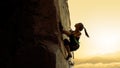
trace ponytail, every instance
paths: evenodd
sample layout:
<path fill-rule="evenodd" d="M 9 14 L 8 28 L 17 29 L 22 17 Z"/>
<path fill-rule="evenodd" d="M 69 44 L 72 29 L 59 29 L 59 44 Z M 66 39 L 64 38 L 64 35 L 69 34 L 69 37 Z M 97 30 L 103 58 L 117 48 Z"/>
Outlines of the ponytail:
<path fill-rule="evenodd" d="M 84 28 L 85 34 L 88 38 L 89 36 L 85 27 Z"/>
<path fill-rule="evenodd" d="M 89 36 L 86 29 L 82 23 L 78 23 L 78 24 L 75 25 L 79 25 L 79 30 L 82 31 L 84 29 L 85 34 L 88 38 Z"/>

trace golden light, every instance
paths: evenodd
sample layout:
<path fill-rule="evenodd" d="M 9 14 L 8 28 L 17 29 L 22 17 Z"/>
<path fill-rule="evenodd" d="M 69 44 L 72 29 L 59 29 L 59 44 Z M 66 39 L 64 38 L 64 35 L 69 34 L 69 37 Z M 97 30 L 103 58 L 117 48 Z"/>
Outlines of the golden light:
<path fill-rule="evenodd" d="M 91 56 L 95 56 L 111 53 L 119 52 L 120 50 L 120 6 L 119 8 L 120 4 L 120 0 L 69 0 L 68 3 L 69 3 L 69 7 L 71 20 L 71 24 L 73 27 L 71 28 L 75 27 L 73 25 L 76 23 L 80 22 L 84 22 L 83 23 L 85 26 L 90 36 L 90 37 L 88 40 L 85 36 L 83 32 L 82 33 L 82 37 L 80 39 L 81 45 L 80 49 L 75 52 L 76 57 L 80 58 L 83 57 L 83 59 L 86 55 L 86 57 Z"/>
<path fill-rule="evenodd" d="M 119 39 L 119 35 L 114 32 L 107 30 L 102 29 L 104 30 L 102 31 L 97 32 L 99 33 L 97 36 L 93 37 L 94 47 L 94 48 L 98 49 L 93 53 L 99 54 L 103 54 L 116 52 L 117 51 L 119 47 L 118 48 Z"/>

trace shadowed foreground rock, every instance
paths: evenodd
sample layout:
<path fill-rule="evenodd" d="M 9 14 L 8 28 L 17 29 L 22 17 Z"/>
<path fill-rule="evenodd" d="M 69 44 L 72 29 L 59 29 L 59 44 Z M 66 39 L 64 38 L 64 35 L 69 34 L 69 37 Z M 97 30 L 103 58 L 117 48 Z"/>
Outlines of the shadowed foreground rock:
<path fill-rule="evenodd" d="M 62 39 L 63 39 L 61 34 L 60 29 L 61 29 L 60 24 L 62 24 L 64 29 L 69 30 L 70 28 L 70 23 L 68 7 L 67 2 L 66 0 L 2 0 L 4 1 L 0 2 L 1 11 L 0 16 L 1 14 L 0 27 L 0 41 L 1 39 L 0 48 L 0 52 L 1 58 L 0 56 L 0 61 L 2 64 L 0 68 L 14 68 L 12 67 L 19 68 L 68 68 L 69 66 L 66 60 L 65 59 L 66 55 L 66 51 L 63 44 Z"/>

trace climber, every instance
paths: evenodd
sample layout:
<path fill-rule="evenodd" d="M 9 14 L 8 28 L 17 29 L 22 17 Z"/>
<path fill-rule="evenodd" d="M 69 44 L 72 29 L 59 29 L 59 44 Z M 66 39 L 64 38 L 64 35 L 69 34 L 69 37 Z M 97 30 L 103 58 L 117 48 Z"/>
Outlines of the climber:
<path fill-rule="evenodd" d="M 81 32 L 84 28 L 85 34 L 88 38 L 89 36 L 86 30 L 86 29 L 82 23 L 78 23 L 76 24 L 75 25 L 75 30 L 74 31 L 72 30 L 68 31 L 62 30 L 62 33 L 68 36 L 69 37 L 69 41 L 68 39 L 64 39 L 64 44 L 66 49 L 68 53 L 68 57 L 67 55 L 66 60 L 67 60 L 72 57 L 71 52 L 72 51 L 74 51 L 78 49 L 80 45 L 79 46 L 79 41 L 81 34 L 80 30 Z"/>

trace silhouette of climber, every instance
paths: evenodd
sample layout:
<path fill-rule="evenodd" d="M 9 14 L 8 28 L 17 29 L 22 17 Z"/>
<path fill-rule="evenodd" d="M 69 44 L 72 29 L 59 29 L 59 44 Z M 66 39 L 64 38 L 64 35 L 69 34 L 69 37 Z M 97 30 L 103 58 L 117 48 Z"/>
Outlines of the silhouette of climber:
<path fill-rule="evenodd" d="M 74 25 L 75 29 L 74 31 L 72 30 L 68 31 L 62 30 L 62 33 L 68 36 L 69 37 L 69 41 L 68 39 L 64 39 L 64 44 L 66 49 L 68 53 L 68 57 L 67 55 L 66 60 L 67 60 L 72 57 L 71 52 L 72 51 L 74 51 L 78 49 L 80 45 L 79 46 L 79 41 L 81 34 L 80 30 L 81 32 L 84 28 L 85 34 L 88 38 L 89 36 L 86 30 L 86 29 L 82 23 L 78 23 Z"/>

